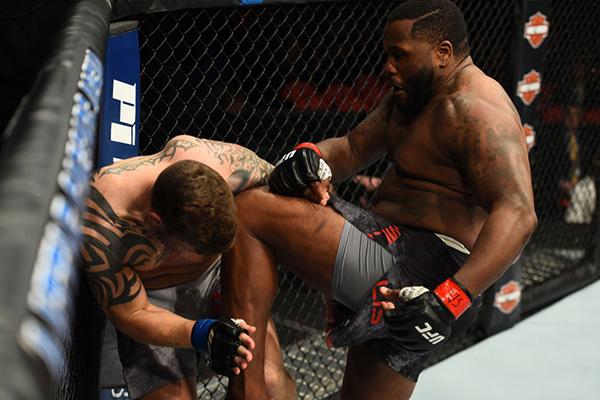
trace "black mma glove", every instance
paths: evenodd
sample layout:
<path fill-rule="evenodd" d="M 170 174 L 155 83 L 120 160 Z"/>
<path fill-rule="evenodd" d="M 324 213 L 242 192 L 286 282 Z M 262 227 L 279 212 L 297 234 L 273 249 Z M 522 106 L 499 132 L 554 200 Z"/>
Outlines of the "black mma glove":
<path fill-rule="evenodd" d="M 322 181 L 331 177 L 331 171 L 329 167 L 323 159 L 320 151 L 317 146 L 311 143 L 301 143 L 288 153 L 281 158 L 276 164 L 268 179 L 268 184 L 272 192 L 279 194 L 290 196 L 302 197 L 303 189 L 309 186 L 311 182 L 318 181 Z"/>
<path fill-rule="evenodd" d="M 449 278 L 432 292 L 421 286 L 406 287 L 400 290 L 399 297 L 400 304 L 395 303 L 395 309 L 385 311 L 383 317 L 390 330 L 406 349 L 417 353 L 426 354 L 440 347 L 450 336 L 452 323 L 471 306 L 472 298 L 470 294 L 457 280 Z"/>
<path fill-rule="evenodd" d="M 220 320 L 208 319 L 203 319 L 196 322 L 192 330 L 191 341 L 194 348 L 198 351 L 207 353 L 210 366 L 215 373 L 227 376 L 231 381 L 238 376 L 232 372 L 233 368 L 238 367 L 233 358 L 238 355 L 237 348 L 244 345 L 239 337 L 242 332 L 248 333 L 246 330 L 241 328 L 234 320 L 227 318 L 221 318 Z"/>

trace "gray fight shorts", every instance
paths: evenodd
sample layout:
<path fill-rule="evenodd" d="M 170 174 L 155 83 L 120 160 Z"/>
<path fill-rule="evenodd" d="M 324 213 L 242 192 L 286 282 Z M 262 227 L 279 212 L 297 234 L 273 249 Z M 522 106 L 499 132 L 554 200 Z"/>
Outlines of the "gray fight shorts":
<path fill-rule="evenodd" d="M 194 377 L 198 374 L 195 349 L 180 349 L 138 343 L 119 331 L 107 320 L 102 339 L 99 384 L 100 388 L 110 388 L 127 387 L 131 399 L 136 399 L 165 385 L 190 377 Z M 193 281 L 167 288 L 146 290 L 149 302 L 186 318 L 194 320 L 213 317 L 220 308 L 220 270 L 221 258 L 219 257 L 207 271 Z"/>
<path fill-rule="evenodd" d="M 385 286 L 396 289 L 408 286 L 423 286 L 432 290 L 457 272 L 465 262 L 469 254 L 466 248 L 455 239 L 426 230 L 397 225 L 372 212 L 346 202 L 332 195 L 330 203 L 346 220 L 339 243 L 331 287 L 333 299 L 341 303 L 338 307 L 346 307 L 347 320 L 340 323 L 342 327 L 329 334 L 328 341 L 334 347 L 345 347 L 365 343 L 376 357 L 394 370 L 412 381 L 416 381 L 428 356 L 407 351 L 391 335 L 383 322 L 381 301 L 386 300 L 380 293 L 378 287 Z M 481 302 L 481 296 L 477 296 L 470 308 L 453 324 L 450 340 L 464 332 L 474 320 Z"/>

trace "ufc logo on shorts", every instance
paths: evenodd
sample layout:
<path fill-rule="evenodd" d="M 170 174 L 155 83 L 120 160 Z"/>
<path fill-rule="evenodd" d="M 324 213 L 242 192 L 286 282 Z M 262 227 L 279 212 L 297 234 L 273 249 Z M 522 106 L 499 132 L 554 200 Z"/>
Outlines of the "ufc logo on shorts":
<path fill-rule="evenodd" d="M 111 122 L 110 135 L 110 141 L 131 145 L 135 145 L 136 101 L 136 84 L 131 85 L 114 79 L 113 82 L 113 99 L 114 99 L 120 102 L 119 116 L 119 122 Z"/>
<path fill-rule="evenodd" d="M 429 323 L 426 322 L 424 327 L 422 329 L 418 326 L 414 326 L 415 329 L 429 342 L 434 345 L 438 344 L 439 343 L 445 339 L 445 337 L 436 332 L 431 332 L 432 328 Z"/>

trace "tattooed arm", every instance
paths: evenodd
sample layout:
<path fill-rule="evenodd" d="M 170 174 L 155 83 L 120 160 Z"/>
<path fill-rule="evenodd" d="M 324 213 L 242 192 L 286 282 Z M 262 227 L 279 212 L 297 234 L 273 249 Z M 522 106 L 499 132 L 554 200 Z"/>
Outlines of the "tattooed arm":
<path fill-rule="evenodd" d="M 194 321 L 185 319 L 149 303 L 142 282 L 132 267 L 143 267 L 155 262 L 159 254 L 159 250 L 129 222 L 119 219 L 105 198 L 93 186 L 84 217 L 83 235 L 84 241 L 82 252 L 83 266 L 89 285 L 101 308 L 113 325 L 136 341 L 171 347 L 192 347 L 190 339 Z"/>
<path fill-rule="evenodd" d="M 128 171 L 132 171 L 148 167 L 153 167 L 164 161 L 170 161 L 178 159 L 192 159 L 203 163 L 215 170 L 226 180 L 234 194 L 255 186 L 266 185 L 267 178 L 273 168 L 271 164 L 257 156 L 253 151 L 235 144 L 196 138 L 188 135 L 179 135 L 170 140 L 161 151 L 151 156 L 135 157 L 105 168 L 97 173 L 96 180 L 107 174 L 118 175 Z"/>
<path fill-rule="evenodd" d="M 446 120 L 453 133 L 450 146 L 459 165 L 463 176 L 479 204 L 489 215 L 477 238 L 467 261 L 455 276 L 474 296 L 481 293 L 501 276 L 520 254 L 537 224 L 533 202 L 533 196 L 525 138 L 520 122 L 515 112 L 507 107 L 501 107 L 483 100 L 474 99 L 469 95 L 462 95 L 451 105 L 443 106 L 451 116 Z"/>
<path fill-rule="evenodd" d="M 244 147 L 235 144 L 223 142 L 193 138 L 197 145 L 203 147 L 208 154 L 208 159 L 203 162 L 221 174 L 229 185 L 233 193 L 235 194 L 255 186 L 266 185 L 268 177 L 273 168 L 271 164 L 257 156 L 254 152 Z"/>

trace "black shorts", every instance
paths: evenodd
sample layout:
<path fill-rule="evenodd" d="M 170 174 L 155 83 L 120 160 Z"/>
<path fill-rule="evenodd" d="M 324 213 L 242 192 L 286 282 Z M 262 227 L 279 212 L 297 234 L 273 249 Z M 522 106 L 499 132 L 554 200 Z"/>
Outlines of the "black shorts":
<path fill-rule="evenodd" d="M 341 238 L 338 253 L 344 249 L 356 253 L 351 256 L 337 257 L 336 265 L 340 259 L 345 261 L 336 266 L 332 288 L 333 298 L 339 297 L 345 299 L 346 303 L 357 303 L 356 293 L 360 293 L 359 305 L 355 307 L 344 327 L 332 332 L 329 339 L 334 347 L 344 347 L 365 343 L 377 358 L 393 369 L 412 381 L 416 381 L 428 356 L 406 351 L 391 335 L 383 322 L 381 301 L 386 299 L 379 293 L 378 286 L 385 286 L 396 289 L 408 286 L 423 286 L 432 290 L 459 270 L 469 256 L 466 250 L 462 251 L 456 250 L 461 246 L 448 245 L 451 239 L 444 241 L 442 235 L 423 229 L 399 226 L 374 213 L 332 196 L 330 204 L 346 218 L 346 229 L 359 230 L 363 235 L 351 234 Z M 481 301 L 481 296 L 477 296 L 471 307 L 453 324 L 450 340 L 464 332 L 474 320 Z M 347 282 L 358 277 L 363 277 L 369 281 L 356 284 L 340 285 L 339 282 Z M 377 243 L 376 250 L 384 254 L 373 257 L 374 250 L 367 251 L 362 249 L 372 248 L 373 241 Z M 365 268 L 372 265 L 372 271 L 353 272 L 353 268 Z M 392 260 L 386 265 L 382 265 L 378 260 Z M 351 237 L 354 243 L 343 243 Z M 344 294 L 344 286 L 348 286 L 350 290 Z M 357 286 L 368 290 L 356 290 Z M 345 274 L 352 278 L 339 277 Z"/>
<path fill-rule="evenodd" d="M 99 383 L 100 388 L 127 387 L 130 399 L 137 399 L 161 387 L 188 378 L 197 376 L 197 365 L 196 350 L 189 348 L 175 348 L 152 345 L 137 342 L 113 327 L 107 319 L 102 341 Z M 146 290 L 148 301 L 152 304 L 192 320 L 214 317 L 220 306 L 220 258 L 218 258 L 206 272 L 194 280 L 183 284 L 161 289 Z"/>

